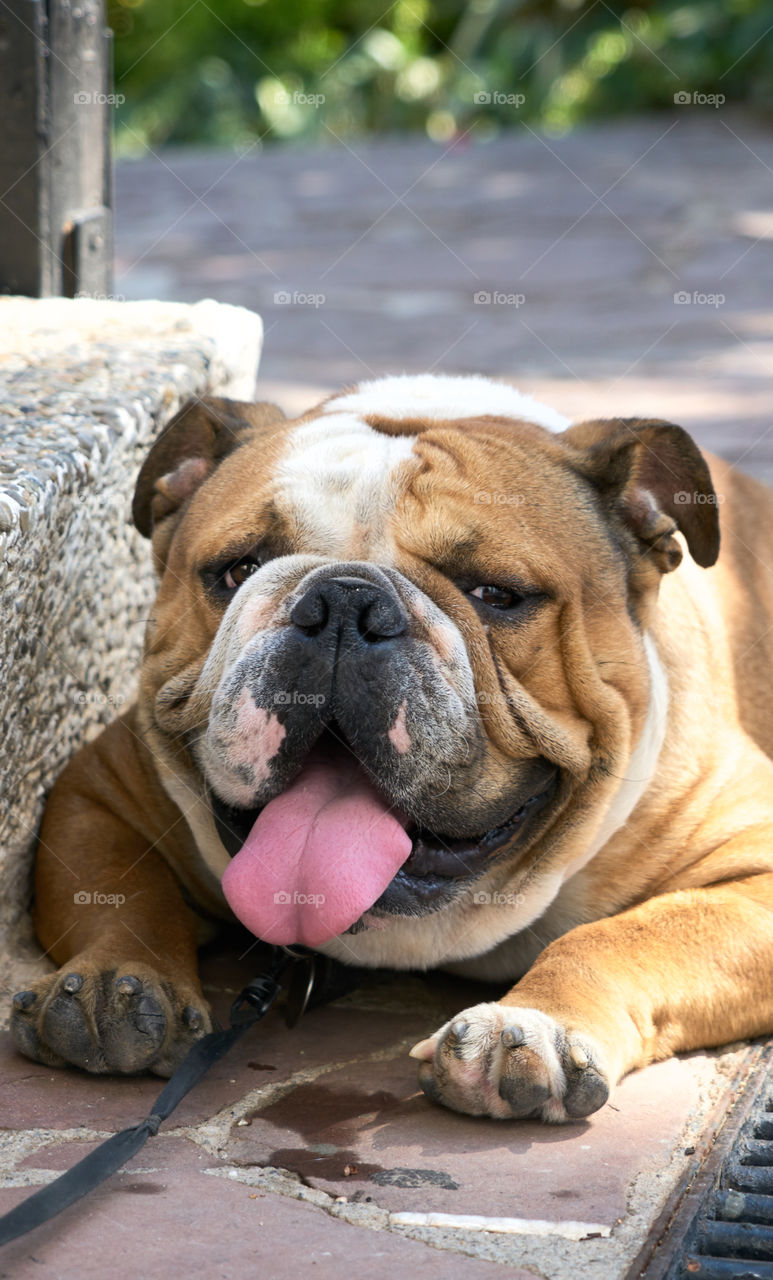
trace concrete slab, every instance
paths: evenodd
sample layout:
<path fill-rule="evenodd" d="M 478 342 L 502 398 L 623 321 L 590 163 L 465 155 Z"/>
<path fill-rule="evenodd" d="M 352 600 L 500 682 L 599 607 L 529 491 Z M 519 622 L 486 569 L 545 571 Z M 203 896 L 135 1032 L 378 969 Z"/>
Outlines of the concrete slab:
<path fill-rule="evenodd" d="M 235 1129 L 225 1152 L 227 1160 L 239 1166 L 269 1165 L 297 1173 L 308 1183 L 333 1195 L 360 1196 L 392 1212 L 449 1213 L 532 1219 L 573 1220 L 613 1227 L 625 1216 L 628 1190 L 638 1172 L 667 1169 L 685 1127 L 715 1075 L 714 1061 L 701 1054 L 663 1063 L 625 1080 L 610 1105 L 589 1121 L 553 1127 L 462 1116 L 432 1105 L 417 1088 L 414 1063 L 401 1054 L 378 1062 L 357 1062 L 301 1086 L 263 1109 L 248 1114 L 249 1126 Z"/>

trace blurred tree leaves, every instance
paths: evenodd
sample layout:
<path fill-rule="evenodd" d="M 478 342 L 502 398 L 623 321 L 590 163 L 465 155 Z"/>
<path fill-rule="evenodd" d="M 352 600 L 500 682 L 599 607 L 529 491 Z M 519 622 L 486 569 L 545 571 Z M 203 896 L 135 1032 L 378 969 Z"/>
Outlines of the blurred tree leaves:
<path fill-rule="evenodd" d="M 743 102 L 768 113 L 773 107 L 773 11 L 768 0 L 658 0 L 635 4 L 608 0 L 397 0 L 385 9 L 383 0 L 108 0 L 109 21 L 115 33 L 116 90 L 127 98 L 118 113 L 118 147 L 124 152 L 167 143 L 251 145 L 257 140 L 329 140 L 373 131 L 420 130 L 441 142 L 472 126 L 489 134 L 523 122 L 561 133 L 582 121 L 674 106 L 689 97 L 692 110 L 712 110 L 711 96 Z"/>

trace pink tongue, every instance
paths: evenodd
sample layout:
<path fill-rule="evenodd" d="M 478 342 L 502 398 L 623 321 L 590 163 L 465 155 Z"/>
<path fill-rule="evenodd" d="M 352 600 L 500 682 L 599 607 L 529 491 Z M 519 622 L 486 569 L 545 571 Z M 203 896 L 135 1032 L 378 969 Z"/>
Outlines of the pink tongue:
<path fill-rule="evenodd" d="M 332 761 L 309 760 L 288 790 L 269 802 L 261 812 L 240 852 L 231 860 L 222 880 L 225 897 L 238 919 L 257 936 L 270 943 L 315 946 L 345 931 L 376 901 L 410 854 L 412 843 L 405 829 L 351 757 L 342 757 Z"/>

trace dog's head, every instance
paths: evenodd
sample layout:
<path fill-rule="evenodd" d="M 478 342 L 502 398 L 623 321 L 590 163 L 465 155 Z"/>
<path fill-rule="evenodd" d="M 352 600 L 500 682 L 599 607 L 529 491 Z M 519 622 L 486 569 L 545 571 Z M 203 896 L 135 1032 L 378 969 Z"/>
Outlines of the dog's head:
<path fill-rule="evenodd" d="M 639 795 L 619 792 L 634 752 L 653 769 L 663 732 L 658 689 L 662 674 L 646 633 L 661 576 L 679 566 L 683 539 L 696 562 L 711 566 L 718 553 L 717 512 L 707 465 L 686 432 L 667 423 L 631 419 L 568 424 L 543 406 L 496 382 L 426 376 L 364 383 L 291 422 L 277 408 L 209 399 L 188 404 L 160 436 L 141 471 L 135 497 L 135 523 L 151 538 L 161 582 L 147 636 L 140 697 L 141 725 L 163 781 L 189 821 L 202 856 L 243 923 L 268 941 L 309 943 L 356 962 L 419 966 L 482 953 L 539 916 L 562 882 L 607 839 L 610 808 L 624 822 Z"/>

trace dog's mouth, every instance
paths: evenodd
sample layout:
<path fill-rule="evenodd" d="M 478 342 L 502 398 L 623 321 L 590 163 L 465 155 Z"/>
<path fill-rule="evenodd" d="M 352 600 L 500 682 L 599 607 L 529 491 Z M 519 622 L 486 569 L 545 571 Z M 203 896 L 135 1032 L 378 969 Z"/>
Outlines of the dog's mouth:
<path fill-rule="evenodd" d="M 558 770 L 543 758 L 524 762 L 517 806 L 505 821 L 477 835 L 455 837 L 421 827 L 380 792 L 336 731 L 325 729 L 288 788 L 260 809 L 237 809 L 223 803 L 213 792 L 210 799 L 218 836 L 232 860 L 223 877 L 223 890 L 236 916 L 258 936 L 269 942 L 317 945 L 342 933 L 363 928 L 362 915 L 419 915 L 445 906 L 489 868 L 498 853 L 524 838 L 558 790 Z"/>
<path fill-rule="evenodd" d="M 511 851 L 514 843 L 519 844 L 534 824 L 532 820 L 548 806 L 558 790 L 558 769 L 547 766 L 542 784 L 502 823 L 475 837 L 456 838 L 409 825 L 406 831 L 412 841 L 411 853 L 370 911 L 375 914 L 417 915 L 443 907 L 491 867 L 495 855 L 506 847 Z"/>

